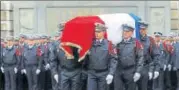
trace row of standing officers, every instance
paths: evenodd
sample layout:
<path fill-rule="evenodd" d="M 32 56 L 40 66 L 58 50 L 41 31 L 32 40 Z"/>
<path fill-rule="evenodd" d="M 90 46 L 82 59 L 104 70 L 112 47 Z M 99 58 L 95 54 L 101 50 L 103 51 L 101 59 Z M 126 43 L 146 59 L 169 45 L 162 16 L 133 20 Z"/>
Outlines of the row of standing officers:
<path fill-rule="evenodd" d="M 95 38 L 91 47 L 87 55 L 82 62 L 78 62 L 78 48 L 71 47 L 73 52 L 74 58 L 67 58 L 68 54 L 64 52 L 61 47 L 60 40 L 64 25 L 62 23 L 59 28 L 60 30 L 60 34 L 56 35 L 52 42 L 49 37 L 45 35 L 37 36 L 28 36 L 21 34 L 20 39 L 16 38 L 8 37 L 5 44 L 1 40 L 1 59 L 0 63 L 1 71 L 0 75 L 4 74 L 4 81 L 0 79 L 0 84 L 5 83 L 4 90 L 23 90 L 26 88 L 22 86 L 24 86 L 26 82 L 29 90 L 172 90 L 170 70 L 176 71 L 176 87 L 174 90 L 179 90 L 179 42 L 177 42 L 178 38 L 176 37 L 167 37 L 163 42 L 161 39 L 162 33 L 158 32 L 154 32 L 155 38 L 147 35 L 147 30 L 148 24 L 145 22 L 140 22 L 140 41 L 132 37 L 134 32 L 134 27 L 127 24 L 122 25 L 123 29 L 123 38 L 121 42 L 113 46 L 111 42 L 104 38 L 106 27 L 102 24 L 96 24 L 95 33 Z M 24 80 L 26 76 L 26 80 Z"/>

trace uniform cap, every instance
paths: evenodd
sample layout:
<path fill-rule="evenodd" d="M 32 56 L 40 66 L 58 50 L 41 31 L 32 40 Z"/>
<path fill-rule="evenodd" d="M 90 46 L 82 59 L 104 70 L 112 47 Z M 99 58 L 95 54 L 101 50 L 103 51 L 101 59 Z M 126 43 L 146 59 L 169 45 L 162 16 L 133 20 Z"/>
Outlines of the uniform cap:
<path fill-rule="evenodd" d="M 95 31 L 97 32 L 106 31 L 107 27 L 103 24 L 99 23 L 95 23 Z"/>
<path fill-rule="evenodd" d="M 22 38 L 26 38 L 28 37 L 24 34 L 20 34 L 19 37 Z"/>
<path fill-rule="evenodd" d="M 133 31 L 134 29 L 135 28 L 127 24 L 123 24 L 122 27 L 123 31 Z"/>
<path fill-rule="evenodd" d="M 28 36 L 27 39 L 30 40 L 34 40 L 35 39 L 34 36 Z"/>
<path fill-rule="evenodd" d="M 145 28 L 143 29 L 148 28 L 148 23 L 147 23 L 143 21 L 139 21 L 139 27 L 141 28 Z"/>
<path fill-rule="evenodd" d="M 156 36 L 160 36 L 160 38 L 163 34 L 160 32 L 154 32 L 155 37 Z"/>

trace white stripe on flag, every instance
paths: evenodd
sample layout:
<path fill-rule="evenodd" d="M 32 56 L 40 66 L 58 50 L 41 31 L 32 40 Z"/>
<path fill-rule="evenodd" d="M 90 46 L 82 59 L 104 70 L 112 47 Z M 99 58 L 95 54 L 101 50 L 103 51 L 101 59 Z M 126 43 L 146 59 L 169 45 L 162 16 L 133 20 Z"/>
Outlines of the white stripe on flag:
<path fill-rule="evenodd" d="M 108 27 L 107 32 L 108 40 L 109 40 L 114 44 L 116 45 L 117 44 L 121 42 L 122 40 L 122 24 L 127 24 L 133 26 L 135 29 L 135 21 L 129 14 L 125 13 L 117 13 L 115 14 L 109 14 L 97 15 L 106 23 L 104 24 Z M 135 32 L 134 35 L 135 37 Z"/>

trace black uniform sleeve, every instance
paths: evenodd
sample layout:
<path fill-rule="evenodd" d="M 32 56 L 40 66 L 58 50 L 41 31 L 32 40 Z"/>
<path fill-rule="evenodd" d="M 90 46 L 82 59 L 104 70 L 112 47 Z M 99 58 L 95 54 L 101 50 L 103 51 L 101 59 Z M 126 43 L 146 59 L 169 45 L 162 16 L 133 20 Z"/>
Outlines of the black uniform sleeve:
<path fill-rule="evenodd" d="M 41 69 L 43 61 L 44 55 L 44 54 L 40 48 L 40 47 L 37 48 L 37 52 L 38 64 L 38 69 Z"/>
<path fill-rule="evenodd" d="M 112 49 L 110 50 L 109 51 L 109 61 L 110 59 L 109 68 L 109 74 L 114 75 L 115 72 L 118 64 L 117 58 L 118 60 L 117 49 L 114 45 L 110 44 L 109 49 Z"/>
<path fill-rule="evenodd" d="M 55 50 L 52 45 L 51 47 L 50 45 L 49 52 L 49 63 L 52 71 L 52 75 L 58 74 L 58 70 L 57 72 L 58 69 L 57 64 L 57 59 L 55 57 L 54 49 Z"/>
<path fill-rule="evenodd" d="M 158 49 L 154 40 L 151 36 L 150 39 L 150 44 L 151 42 L 150 47 L 150 52 L 151 60 L 152 60 L 149 64 L 149 72 L 153 72 L 155 67 L 155 66 L 159 65 L 159 55 L 160 57 L 159 49 Z"/>
<path fill-rule="evenodd" d="M 25 69 L 25 62 L 24 51 L 22 51 L 22 54 L 20 62 L 22 62 L 20 64 L 22 69 Z"/>
<path fill-rule="evenodd" d="M 139 73 L 140 73 L 143 67 L 144 61 L 144 52 L 142 44 L 138 41 L 136 39 L 136 63 L 137 61 L 136 72 Z"/>

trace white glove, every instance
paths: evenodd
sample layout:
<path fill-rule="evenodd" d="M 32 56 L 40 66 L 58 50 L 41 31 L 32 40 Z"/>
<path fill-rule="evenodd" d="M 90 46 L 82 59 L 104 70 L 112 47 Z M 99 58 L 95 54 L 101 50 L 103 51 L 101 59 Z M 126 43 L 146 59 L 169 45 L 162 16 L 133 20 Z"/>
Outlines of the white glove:
<path fill-rule="evenodd" d="M 171 71 L 172 67 L 169 63 L 168 68 L 168 70 Z"/>
<path fill-rule="evenodd" d="M 111 74 L 107 75 L 106 80 L 106 81 L 108 85 L 112 83 L 113 79 L 113 75 L 109 75 Z"/>
<path fill-rule="evenodd" d="M 40 69 L 37 69 L 36 72 L 36 74 L 39 74 L 41 72 Z"/>
<path fill-rule="evenodd" d="M 58 84 L 58 74 L 56 74 L 55 73 L 54 78 Z"/>
<path fill-rule="evenodd" d="M 159 77 L 159 73 L 160 72 L 156 71 L 155 70 L 153 79 L 157 79 Z"/>
<path fill-rule="evenodd" d="M 148 73 L 149 77 L 149 80 L 151 80 L 153 76 L 153 73 L 151 72 Z"/>
<path fill-rule="evenodd" d="M 163 70 L 165 71 L 167 67 L 165 64 Z"/>
<path fill-rule="evenodd" d="M 177 68 L 175 67 L 172 68 L 174 69 L 172 70 L 177 71 Z"/>
<path fill-rule="evenodd" d="M 14 70 L 15 74 L 16 74 L 18 70 L 15 66 Z"/>
<path fill-rule="evenodd" d="M 134 82 L 136 82 L 140 79 L 141 75 L 140 73 L 135 73 L 133 77 Z"/>
<path fill-rule="evenodd" d="M 4 73 L 4 68 L 2 66 L 1 69 L 2 73 Z"/>
<path fill-rule="evenodd" d="M 22 69 L 21 71 L 22 75 L 23 73 L 26 74 L 27 73 L 25 69 Z"/>
<path fill-rule="evenodd" d="M 50 69 L 50 64 L 46 64 L 45 69 L 46 70 Z"/>

